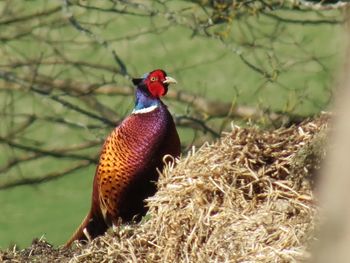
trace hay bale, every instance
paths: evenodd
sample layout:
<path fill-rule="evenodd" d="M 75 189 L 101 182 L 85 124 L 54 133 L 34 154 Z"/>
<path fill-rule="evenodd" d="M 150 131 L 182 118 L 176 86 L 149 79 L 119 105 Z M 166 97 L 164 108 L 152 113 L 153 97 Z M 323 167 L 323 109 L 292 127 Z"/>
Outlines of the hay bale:
<path fill-rule="evenodd" d="M 12 263 L 17 262 L 15 263 L 30 262 L 51 263 L 58 262 L 62 263 L 67 262 L 72 258 L 74 251 L 72 250 L 63 250 L 56 248 L 52 245 L 45 241 L 44 238 L 35 238 L 30 246 L 24 249 L 19 250 L 15 247 L 2 251 L 0 249 L 0 262 L 5 263 Z"/>
<path fill-rule="evenodd" d="M 77 250 L 71 262 L 229 262 L 287 262 L 300 261 L 309 257 L 308 244 L 312 238 L 317 210 L 311 183 L 304 183 L 314 179 L 310 174 L 324 154 L 324 146 L 316 151 L 312 145 L 320 131 L 324 131 L 327 124 L 328 116 L 323 115 L 316 120 L 304 122 L 297 126 L 269 131 L 262 131 L 254 127 L 248 128 L 233 127 L 232 132 L 224 135 L 222 139 L 212 144 L 206 144 L 177 161 L 177 166 L 167 166 L 159 180 L 159 190 L 156 195 L 148 199 L 149 211 L 144 221 L 139 224 L 121 227 L 117 232 L 96 239 L 90 244 Z"/>

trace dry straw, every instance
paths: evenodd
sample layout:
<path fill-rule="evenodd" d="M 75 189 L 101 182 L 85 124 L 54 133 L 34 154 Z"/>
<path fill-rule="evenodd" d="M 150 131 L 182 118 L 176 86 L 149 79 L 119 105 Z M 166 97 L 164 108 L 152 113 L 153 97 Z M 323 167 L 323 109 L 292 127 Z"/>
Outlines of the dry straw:
<path fill-rule="evenodd" d="M 78 246 L 72 252 L 71 258 L 63 257 L 60 261 L 83 262 L 299 262 L 309 258 L 308 247 L 313 235 L 317 211 L 317 207 L 312 190 L 314 169 L 318 167 L 320 160 L 324 154 L 323 142 L 328 116 L 323 115 L 312 121 L 306 121 L 296 126 L 269 131 L 263 131 L 253 127 L 247 128 L 234 127 L 231 133 L 226 134 L 214 144 L 206 144 L 177 161 L 176 166 L 167 166 L 159 180 L 159 190 L 156 195 L 148 199 L 149 212 L 141 223 L 122 227 L 116 232 L 108 234 L 95 240 L 86 246 Z"/>

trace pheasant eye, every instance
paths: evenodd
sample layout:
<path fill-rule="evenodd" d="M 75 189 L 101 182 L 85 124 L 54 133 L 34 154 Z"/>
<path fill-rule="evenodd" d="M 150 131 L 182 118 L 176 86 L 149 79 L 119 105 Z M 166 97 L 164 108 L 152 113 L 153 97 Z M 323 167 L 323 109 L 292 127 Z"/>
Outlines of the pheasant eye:
<path fill-rule="evenodd" d="M 158 79 L 155 77 L 151 77 L 151 81 L 156 81 Z"/>

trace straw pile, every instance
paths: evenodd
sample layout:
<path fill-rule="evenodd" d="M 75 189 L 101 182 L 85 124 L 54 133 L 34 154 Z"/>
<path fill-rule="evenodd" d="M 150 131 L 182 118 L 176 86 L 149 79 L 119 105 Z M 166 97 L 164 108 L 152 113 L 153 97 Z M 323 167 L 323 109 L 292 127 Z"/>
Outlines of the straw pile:
<path fill-rule="evenodd" d="M 298 261 L 307 258 L 307 246 L 313 230 L 316 211 L 311 185 L 307 177 L 301 176 L 310 173 L 299 163 L 315 153 L 307 150 L 315 139 L 315 135 L 326 126 L 325 117 L 312 121 L 307 121 L 296 127 L 271 131 L 262 131 L 255 128 L 244 128 L 234 127 L 232 132 L 213 144 L 206 144 L 179 161 L 175 167 L 167 167 L 159 181 L 159 192 L 147 201 L 150 208 L 147 221 L 137 225 L 126 227 L 111 236 L 103 237 L 81 251 L 73 259 L 78 262 L 111 260 L 128 262 L 210 262 L 254 261 L 265 262 Z M 318 163 L 319 158 L 314 158 L 316 162 L 308 162 L 311 169 L 310 163 Z"/>
<path fill-rule="evenodd" d="M 160 177 L 159 190 L 156 195 L 148 199 L 149 211 L 142 223 L 122 227 L 116 232 L 110 233 L 85 246 L 79 245 L 71 251 L 71 258 L 63 257 L 59 261 L 84 262 L 292 262 L 305 260 L 309 256 L 308 247 L 313 235 L 317 212 L 317 207 L 312 189 L 315 171 L 324 155 L 325 130 L 328 117 L 323 115 L 312 121 L 306 121 L 297 126 L 269 131 L 262 131 L 253 127 L 247 128 L 233 127 L 233 131 L 215 143 L 203 145 L 200 149 L 191 151 L 187 156 L 180 159 L 175 166 L 168 166 Z"/>

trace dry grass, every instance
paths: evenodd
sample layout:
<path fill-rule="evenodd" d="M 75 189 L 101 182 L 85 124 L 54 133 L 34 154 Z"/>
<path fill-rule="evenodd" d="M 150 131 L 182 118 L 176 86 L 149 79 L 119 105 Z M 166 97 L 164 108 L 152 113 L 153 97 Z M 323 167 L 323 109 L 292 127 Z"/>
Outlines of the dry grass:
<path fill-rule="evenodd" d="M 315 225 L 317 209 L 312 190 L 313 170 L 319 166 L 320 159 L 324 156 L 324 132 L 329 117 L 324 115 L 312 121 L 306 121 L 297 126 L 270 131 L 262 131 L 254 127 L 248 128 L 233 127 L 233 131 L 214 144 L 205 144 L 199 150 L 194 150 L 177 162 L 176 167 L 171 166 L 166 168 L 159 181 L 159 190 L 156 195 L 148 200 L 150 210 L 144 221 L 135 225 L 124 226 L 120 230 L 97 239 L 87 246 L 79 246 L 63 256 L 58 261 L 85 262 L 301 262 L 309 257 L 308 248 Z"/>

